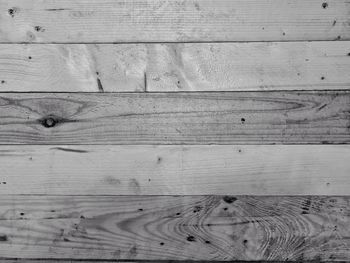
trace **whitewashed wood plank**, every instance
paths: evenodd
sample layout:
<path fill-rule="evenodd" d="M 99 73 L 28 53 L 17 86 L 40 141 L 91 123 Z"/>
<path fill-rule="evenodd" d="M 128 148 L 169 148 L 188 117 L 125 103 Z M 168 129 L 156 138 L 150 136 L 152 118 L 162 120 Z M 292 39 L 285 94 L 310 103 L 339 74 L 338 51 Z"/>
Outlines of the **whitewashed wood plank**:
<path fill-rule="evenodd" d="M 342 145 L 272 145 L 268 146 L 246 145 L 219 146 L 85 146 L 0 146 L 0 165 L 1 169 L 0 184 L 0 194 L 5 194 L 106 195 L 205 195 L 213 194 L 226 195 L 350 195 L 350 166 L 349 162 L 350 154 L 350 146 Z"/>
<path fill-rule="evenodd" d="M 145 75 L 147 64 L 147 49 L 145 45 L 66 45 L 44 44 L 40 45 L 12 44 L 4 44 L 0 46 L 0 87 L 1 91 L 33 91 L 56 92 L 102 92 L 110 91 L 114 92 L 123 91 L 144 91 L 145 87 Z"/>
<path fill-rule="evenodd" d="M 350 89 L 350 42 L 326 42 L 306 42 L 242 43 L 196 44 L 149 45 L 150 62 L 147 68 L 147 91 L 236 91 L 259 90 L 277 90 Z"/>
<path fill-rule="evenodd" d="M 313 40 L 348 40 L 350 36 L 349 4 L 347 0 L 250 0 L 191 0 L 187 1 L 173 0 L 143 0 L 135 1 L 113 0 L 59 0 L 1 0 L 0 5 L 0 42 L 62 42 L 66 43 L 95 42 L 180 42 L 203 41 L 268 41 Z"/>
<path fill-rule="evenodd" d="M 36 91 L 85 92 L 164 91 L 222 91 L 275 90 L 348 89 L 350 85 L 350 41 L 333 41 L 331 42 L 319 42 L 229 43 L 163 44 L 127 44 L 123 45 L 103 44 L 41 44 L 6 44 L 0 45 L 0 91 Z"/>

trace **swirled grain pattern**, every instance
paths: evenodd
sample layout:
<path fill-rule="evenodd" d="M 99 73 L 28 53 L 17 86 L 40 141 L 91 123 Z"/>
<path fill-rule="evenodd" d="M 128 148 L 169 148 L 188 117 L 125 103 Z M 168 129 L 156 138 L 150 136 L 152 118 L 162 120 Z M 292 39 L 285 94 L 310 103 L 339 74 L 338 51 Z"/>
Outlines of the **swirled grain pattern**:
<path fill-rule="evenodd" d="M 350 143 L 350 91 L 302 91 L 300 92 L 233 92 L 189 93 L 124 93 L 120 94 L 86 93 L 3 93 L 0 97 L 0 144 L 277 144 L 310 144 Z"/>
<path fill-rule="evenodd" d="M 142 260 L 289 260 L 293 261 L 310 260 L 346 260 L 350 257 L 349 197 L 319 196 L 304 196 L 300 197 L 280 196 L 255 197 L 251 196 L 102 196 L 95 197 L 82 196 L 2 196 L 0 203 L 0 254 L 6 258 L 97 259 Z"/>

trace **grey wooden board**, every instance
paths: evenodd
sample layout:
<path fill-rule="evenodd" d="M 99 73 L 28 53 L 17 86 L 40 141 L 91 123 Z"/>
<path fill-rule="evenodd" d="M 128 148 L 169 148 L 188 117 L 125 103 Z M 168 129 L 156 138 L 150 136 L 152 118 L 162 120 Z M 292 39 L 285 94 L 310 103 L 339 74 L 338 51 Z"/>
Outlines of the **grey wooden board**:
<path fill-rule="evenodd" d="M 304 196 L 300 197 L 282 196 L 263 197 L 243 196 L 101 196 L 14 196 L 1 196 L 0 203 L 0 238 L 1 242 L 0 251 L 2 257 L 25 258 L 82 259 L 157 260 L 291 260 L 299 262 L 303 260 L 346 260 L 350 257 L 349 197 L 339 197 Z"/>
<path fill-rule="evenodd" d="M 346 145 L 242 145 L 208 146 L 123 146 L 99 145 L 87 146 L 82 145 L 42 146 L 37 145 L 27 146 L 4 146 L 0 146 L 0 195 L 8 194 L 99 195 L 220 195 L 350 195 L 350 146 Z"/>
<path fill-rule="evenodd" d="M 3 93 L 0 97 L 0 144 L 307 144 L 334 143 L 338 144 L 350 142 L 349 114 L 350 110 L 350 93 L 346 91 L 320 91 L 306 92 L 256 92 L 180 93 L 46 93 Z"/>
<path fill-rule="evenodd" d="M 1 0 L 0 5 L 0 42 L 7 42 L 73 43 L 89 42 L 94 43 L 117 42 L 182 42 L 205 41 L 275 41 L 316 40 L 349 40 L 350 35 L 349 4 L 347 0 L 330 0 L 324 1 L 312 0 L 195 0 L 182 1 L 178 0 L 141 0 L 137 1 L 111 0 L 62 0 L 58 1 L 52 0 L 41 1 L 35 0 Z"/>
<path fill-rule="evenodd" d="M 350 85 L 350 41 L 323 41 L 319 42 L 293 42 L 211 43 L 163 44 L 58 44 L 0 44 L 0 91 L 28 92 L 32 91 L 55 92 L 132 92 L 153 91 L 158 92 L 175 91 L 244 91 L 267 90 L 321 90 L 348 89 Z"/>

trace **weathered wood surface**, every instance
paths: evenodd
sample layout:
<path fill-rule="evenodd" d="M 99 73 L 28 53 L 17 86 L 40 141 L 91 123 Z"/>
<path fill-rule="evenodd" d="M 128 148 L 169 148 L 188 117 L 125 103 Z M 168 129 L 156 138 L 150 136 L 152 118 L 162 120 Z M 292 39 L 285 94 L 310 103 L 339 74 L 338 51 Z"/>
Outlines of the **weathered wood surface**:
<path fill-rule="evenodd" d="M 147 69 L 147 91 L 200 91 L 275 90 L 350 89 L 350 42 L 345 41 L 339 42 L 309 42 L 247 43 L 196 44 L 180 44 L 149 46 L 156 49 L 148 51 L 152 59 Z"/>
<path fill-rule="evenodd" d="M 1 0 L 0 5 L 0 42 L 76 42 L 178 42 L 209 41 L 280 41 L 303 40 L 345 40 L 350 38 L 350 22 L 349 15 L 350 7 L 347 0 L 329 0 L 325 1 L 313 0 L 214 0 L 191 0 L 187 1 L 173 0 L 143 0 L 135 1 L 113 0 L 63 0 L 59 1 L 51 0 L 40 1 L 36 0 Z"/>
<path fill-rule="evenodd" d="M 22 146 L 1 146 L 0 151 L 0 194 L 41 194 L 68 195 L 73 194 L 88 195 L 232 195 L 350 195 L 350 146 L 344 145 L 281 145 L 189 146 L 76 146 Z"/>
<path fill-rule="evenodd" d="M 38 259 L 10 259 L 0 259 L 0 263 L 44 263 L 42 262 L 49 263 L 73 263 L 77 262 L 82 263 L 144 263 L 146 260 L 120 260 L 108 259 L 110 260 L 102 259 L 74 259 L 42 259 L 44 258 Z M 227 262 L 234 263 L 256 263 L 256 261 L 248 261 L 244 260 L 244 261 L 237 260 L 231 261 L 209 260 L 196 260 L 195 263 L 229 263 Z M 174 263 L 174 261 L 175 260 L 147 260 L 146 263 Z M 292 261 L 282 261 L 260 260 L 259 263 L 295 263 Z M 182 263 L 193 263 L 193 260 L 180 260 L 175 262 Z M 316 261 L 310 261 L 304 260 L 303 263 L 313 263 Z"/>
<path fill-rule="evenodd" d="M 296 42 L 224 43 L 152 44 L 127 44 L 123 45 L 107 44 L 6 44 L 0 45 L 0 91 L 24 91 L 67 92 L 84 91 L 88 92 L 151 91 L 218 91 L 277 90 L 348 89 L 350 85 L 350 41 L 334 41 L 332 42 Z"/>
<path fill-rule="evenodd" d="M 97 197 L 81 196 L 3 196 L 0 200 L 0 223 L 1 241 L 0 252 L 2 257 L 31 258 L 85 259 L 158 260 L 311 260 L 347 260 L 350 256 L 349 197 L 326 197 L 314 196 L 296 197 L 208 196 L 152 196 L 148 197 L 122 196 L 101 196 Z"/>
<path fill-rule="evenodd" d="M 350 143 L 350 91 L 315 91 L 313 92 L 254 92 L 182 93 L 59 93 L 3 93 L 0 97 L 0 144 L 277 144 L 313 144 Z"/>

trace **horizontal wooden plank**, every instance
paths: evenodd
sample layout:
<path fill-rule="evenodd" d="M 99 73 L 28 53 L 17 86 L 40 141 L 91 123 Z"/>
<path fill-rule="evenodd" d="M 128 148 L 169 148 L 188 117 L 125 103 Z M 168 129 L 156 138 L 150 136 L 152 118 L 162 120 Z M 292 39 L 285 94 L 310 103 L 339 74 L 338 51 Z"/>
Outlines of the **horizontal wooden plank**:
<path fill-rule="evenodd" d="M 4 259 L 0 259 L 0 263 L 42 263 L 43 261 L 49 263 L 72 263 L 76 262 L 83 263 L 136 263 L 144 263 L 145 260 L 119 260 L 109 259 L 110 260 L 102 259 L 52 259 L 48 258 L 30 259 L 17 259 L 19 258 L 13 259 L 8 258 Z M 256 263 L 256 261 L 249 261 L 243 260 L 245 261 L 235 260 L 231 261 L 205 260 L 196 260 L 196 263 L 225 263 L 229 262 L 234 263 Z M 193 263 L 193 260 L 146 260 L 146 263 L 177 263 L 175 262 L 182 263 Z M 283 263 L 280 261 L 273 261 L 268 260 L 264 261 L 259 261 L 259 263 Z M 304 260 L 303 263 L 314 263 L 314 261 L 310 261 Z M 294 261 L 292 261 L 282 261 L 286 263 Z"/>
<path fill-rule="evenodd" d="M 182 1 L 178 0 L 143 0 L 135 1 L 113 0 L 62 0 L 58 1 L 52 0 L 39 1 L 35 0 L 1 0 L 0 5 L 1 18 L 0 25 L 0 42 L 63 42 L 67 43 L 90 42 L 96 43 L 107 42 L 180 42 L 203 41 L 279 41 L 302 40 L 350 40 L 350 21 L 349 16 L 350 6 L 347 0 L 329 0 L 325 1 L 311 0 L 197 0 Z"/>
<path fill-rule="evenodd" d="M 233 91 L 276 90 L 316 90 L 350 89 L 350 41 L 321 42 L 298 42 L 222 43 L 152 44 L 126 44 L 122 45 L 106 44 L 6 44 L 0 45 L 0 91 L 40 91 L 80 92 L 159 91 Z"/>
<path fill-rule="evenodd" d="M 104 259 L 54 259 L 46 258 L 24 259 L 15 258 L 17 259 L 6 258 L 6 259 L 2 258 L 4 259 L 0 259 L 0 263 L 42 263 L 43 261 L 49 263 L 72 263 L 76 262 L 83 263 L 145 263 L 143 262 L 152 263 L 193 263 L 193 260 L 135 260 L 122 260 L 108 259 L 110 260 Z M 237 260 L 229 261 L 221 260 L 223 261 L 217 260 L 196 260 L 195 263 L 225 263 L 229 262 L 234 263 L 257 263 L 253 260 L 251 261 L 243 260 L 245 261 Z M 258 263 L 283 263 L 280 261 L 263 260 Z M 302 263 L 314 263 L 314 261 L 303 260 Z M 283 261 L 284 263 L 293 262 L 293 263 L 296 261 Z"/>
<path fill-rule="evenodd" d="M 0 237 L 1 241 L 0 252 L 3 257 L 29 258 L 86 259 L 153 260 L 291 260 L 299 262 L 303 260 L 347 260 L 350 256 L 349 197 L 328 197 L 314 196 L 294 197 L 282 196 L 278 197 L 228 196 L 112 196 L 67 196 L 63 197 L 53 196 L 3 196 L 0 200 Z"/>
<path fill-rule="evenodd" d="M 203 146 L 49 146 L 0 146 L 0 165 L 1 169 L 0 182 L 0 195 L 13 194 L 96 195 L 210 195 L 331 195 L 350 195 L 350 162 L 350 146 L 346 145 L 265 145 Z"/>
<path fill-rule="evenodd" d="M 0 97 L 0 144 L 291 144 L 350 143 L 349 117 L 350 111 L 350 91 L 315 91 L 313 92 L 251 92 L 185 93 L 50 93 L 3 93 Z"/>
<path fill-rule="evenodd" d="M 349 71 L 350 65 L 350 41 L 333 42 L 318 42 L 240 43 L 200 44 L 177 44 L 152 46 L 153 50 L 148 52 L 152 58 L 147 69 L 147 91 L 218 91 L 277 90 L 350 89 L 350 75 Z"/>

